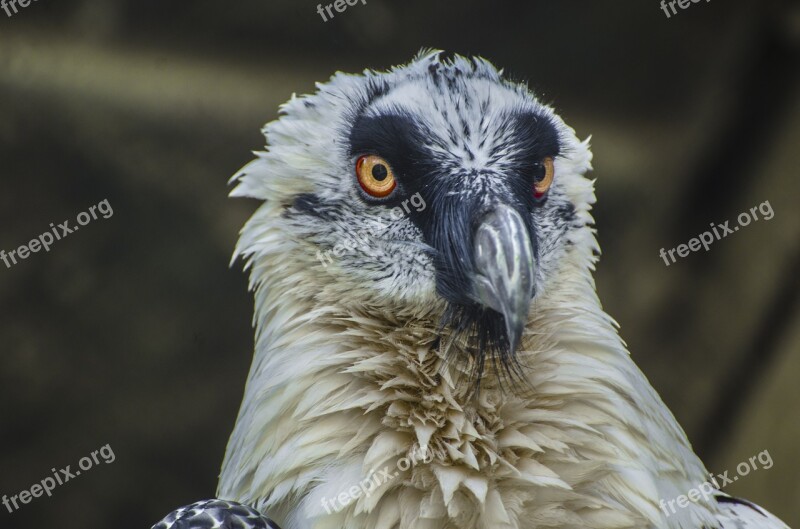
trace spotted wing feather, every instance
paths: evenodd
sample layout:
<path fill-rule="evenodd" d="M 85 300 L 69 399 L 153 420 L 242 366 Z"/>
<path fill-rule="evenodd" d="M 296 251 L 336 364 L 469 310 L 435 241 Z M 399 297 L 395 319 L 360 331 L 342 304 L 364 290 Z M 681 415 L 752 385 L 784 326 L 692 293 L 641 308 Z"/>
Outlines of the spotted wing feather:
<path fill-rule="evenodd" d="M 153 526 L 152 529 L 281 529 L 278 525 L 252 508 L 235 502 L 214 499 L 202 501 L 177 509 Z"/>

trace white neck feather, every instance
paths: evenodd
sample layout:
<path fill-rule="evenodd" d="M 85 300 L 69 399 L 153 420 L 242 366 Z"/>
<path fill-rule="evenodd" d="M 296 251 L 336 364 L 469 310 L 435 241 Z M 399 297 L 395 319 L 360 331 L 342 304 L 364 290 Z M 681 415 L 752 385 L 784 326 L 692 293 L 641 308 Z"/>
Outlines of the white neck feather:
<path fill-rule="evenodd" d="M 296 249 L 299 243 L 282 233 L 274 206 L 265 203 L 244 229 L 239 249 L 250 255 L 251 285 L 256 291 L 256 350 L 240 413 L 224 459 L 218 496 L 258 506 L 287 529 L 314 528 L 532 528 L 713 527 L 715 507 L 697 503 L 666 518 L 658 500 L 671 500 L 706 481 L 706 473 L 671 414 L 630 358 L 610 317 L 603 312 L 596 295 L 590 269 L 596 242 L 589 228 L 580 230 L 550 283 L 554 288 L 536 295 L 521 356 L 530 387 L 527 391 L 502 390 L 495 373 L 488 369 L 478 396 L 470 396 L 468 384 L 458 382 L 463 363 L 444 360 L 435 346 L 442 305 L 432 300 L 422 314 L 406 306 L 350 305 L 348 292 L 324 280 L 322 268 Z M 338 512 L 322 506 L 386 467 L 395 472 L 398 459 L 416 452 L 423 446 L 432 451 L 433 461 L 419 463 L 352 501 Z M 458 343 L 451 358 L 459 358 Z"/>

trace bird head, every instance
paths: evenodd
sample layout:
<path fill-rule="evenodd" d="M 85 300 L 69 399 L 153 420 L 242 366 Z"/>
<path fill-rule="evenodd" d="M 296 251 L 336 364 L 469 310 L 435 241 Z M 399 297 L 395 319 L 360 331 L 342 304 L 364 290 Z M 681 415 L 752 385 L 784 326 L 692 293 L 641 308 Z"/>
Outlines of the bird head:
<path fill-rule="evenodd" d="M 281 108 L 281 116 L 264 128 L 268 149 L 233 177 L 238 184 L 231 195 L 257 198 L 266 201 L 243 229 L 237 252 L 249 260 L 253 289 L 267 282 L 284 297 L 318 299 L 322 292 L 328 300 L 400 323 L 404 317 L 435 320 L 439 347 L 458 342 L 471 359 L 472 371 L 480 378 L 486 359 L 497 362 L 509 376 L 519 371 L 514 356 L 524 343 L 533 301 L 557 285 L 566 254 L 577 244 L 582 267 L 590 269 L 594 247 L 589 210 L 594 197 L 591 183 L 583 175 L 590 167 L 591 151 L 552 109 L 539 101 L 525 85 L 509 81 L 488 61 L 457 56 L 447 61 L 436 51 L 422 53 L 407 65 L 384 72 L 365 71 L 362 75 L 336 74 L 313 94 L 293 98 Z M 274 317 L 274 309 L 264 309 L 259 317 Z"/>

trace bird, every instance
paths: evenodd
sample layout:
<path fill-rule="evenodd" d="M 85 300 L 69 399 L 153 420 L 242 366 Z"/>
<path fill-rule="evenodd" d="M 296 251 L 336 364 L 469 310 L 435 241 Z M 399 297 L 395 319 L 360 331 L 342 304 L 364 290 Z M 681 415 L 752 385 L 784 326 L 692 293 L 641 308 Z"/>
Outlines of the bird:
<path fill-rule="evenodd" d="M 680 425 L 632 359 L 614 321 L 603 309 L 592 278 L 600 253 L 592 210 L 595 198 L 590 138 L 583 139 L 523 82 L 511 78 L 486 59 L 424 49 L 405 65 L 353 74 L 338 72 L 308 95 L 293 96 L 263 130 L 268 147 L 233 176 L 231 196 L 257 199 L 261 203 L 241 231 L 232 262 L 243 261 L 254 296 L 255 349 L 240 408 L 222 463 L 216 496 L 229 508 L 215 507 L 215 518 L 236 527 L 263 527 L 240 522 L 236 509 L 243 505 L 284 529 L 457 529 L 610 528 L 718 529 L 787 528 L 779 519 L 751 502 L 730 497 L 714 485 Z M 697 489 L 689 502 L 673 501 Z M 218 527 L 199 522 L 190 529 Z"/>

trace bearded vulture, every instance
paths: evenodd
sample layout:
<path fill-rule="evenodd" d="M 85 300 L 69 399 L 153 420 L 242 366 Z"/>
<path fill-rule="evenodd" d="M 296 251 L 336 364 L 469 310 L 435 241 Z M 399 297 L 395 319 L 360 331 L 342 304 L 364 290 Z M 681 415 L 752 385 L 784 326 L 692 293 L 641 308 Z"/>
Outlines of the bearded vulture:
<path fill-rule="evenodd" d="M 255 352 L 241 408 L 226 451 L 215 499 L 173 512 L 157 529 L 265 528 L 304 529 L 623 529 L 775 529 L 788 527 L 765 510 L 708 486 L 709 476 L 678 423 L 630 357 L 611 317 L 602 310 L 592 275 L 599 253 L 590 211 L 595 199 L 589 146 L 550 108 L 483 58 L 443 57 L 439 51 L 423 51 L 410 63 L 386 72 L 338 73 L 311 95 L 292 98 L 263 130 L 269 148 L 234 176 L 232 196 L 264 201 L 242 230 L 235 254 L 246 262 L 255 299 Z"/>

